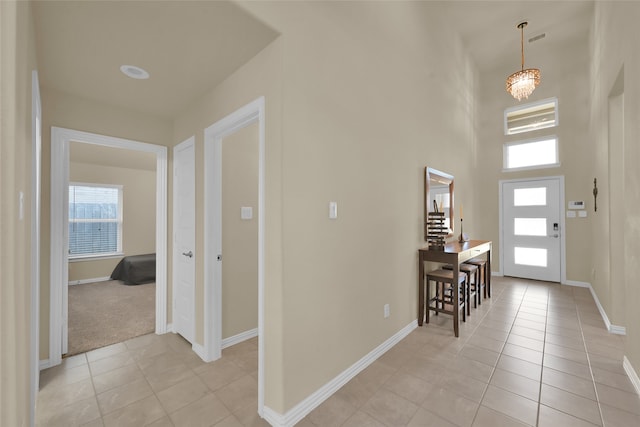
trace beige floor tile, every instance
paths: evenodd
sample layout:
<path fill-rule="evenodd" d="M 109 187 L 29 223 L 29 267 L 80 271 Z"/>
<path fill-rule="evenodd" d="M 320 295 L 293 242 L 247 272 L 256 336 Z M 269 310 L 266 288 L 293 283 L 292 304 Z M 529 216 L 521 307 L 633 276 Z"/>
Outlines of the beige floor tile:
<path fill-rule="evenodd" d="M 234 415 L 230 415 L 221 421 L 215 424 L 214 427 L 244 427 L 244 426 Z"/>
<path fill-rule="evenodd" d="M 63 358 L 60 366 L 64 369 L 76 367 L 82 365 L 87 365 L 88 361 L 85 353 L 76 355 Z"/>
<path fill-rule="evenodd" d="M 539 340 L 526 337 L 515 334 L 510 334 L 510 335 L 507 341 L 507 344 L 515 345 L 529 349 L 540 352 L 542 352 L 544 348 L 544 342 Z"/>
<path fill-rule="evenodd" d="M 580 335 L 576 334 L 576 336 L 570 337 L 555 334 L 551 333 L 547 333 L 544 340 L 548 343 L 570 348 L 577 350 L 584 351 L 585 347 L 584 341 Z"/>
<path fill-rule="evenodd" d="M 482 401 L 482 405 L 511 417 L 529 425 L 535 425 L 537 416 L 538 403 L 534 401 L 491 385 L 489 385 Z"/>
<path fill-rule="evenodd" d="M 257 399 L 250 404 L 238 410 L 234 411 L 233 415 L 241 424 L 245 426 L 256 427 L 269 427 L 270 425 L 268 422 L 260 417 L 257 411 Z"/>
<path fill-rule="evenodd" d="M 326 400 L 309 414 L 307 417 L 311 422 L 317 426 L 339 426 L 352 416 L 359 409 L 350 403 L 339 394 L 335 394 Z"/>
<path fill-rule="evenodd" d="M 153 392 L 146 380 L 143 378 L 121 386 L 112 389 L 97 395 L 97 398 L 100 409 L 103 414 L 107 414 L 153 394 Z"/>
<path fill-rule="evenodd" d="M 242 354 L 234 357 L 232 361 L 241 369 L 246 373 L 252 372 L 258 369 L 258 350 L 252 350 L 244 354 Z"/>
<path fill-rule="evenodd" d="M 55 410 L 50 412 L 38 412 L 35 426 L 50 427 L 64 427 L 79 426 L 100 418 L 100 412 L 95 397 L 88 397 L 61 407 L 55 407 Z"/>
<path fill-rule="evenodd" d="M 157 393 L 182 381 L 190 378 L 194 378 L 196 375 L 181 362 L 161 372 L 145 376 L 153 391 Z"/>
<path fill-rule="evenodd" d="M 538 423 L 538 427 L 556 427 L 560 426 L 565 427 L 593 427 L 595 425 L 579 418 L 574 417 L 570 415 L 545 405 L 540 405 Z"/>
<path fill-rule="evenodd" d="M 545 331 L 546 327 L 546 323 L 542 321 L 534 321 L 516 318 L 515 323 L 514 321 L 514 326 L 524 327 L 540 331 Z"/>
<path fill-rule="evenodd" d="M 520 309 L 516 317 L 516 323 L 518 323 L 518 320 L 522 320 L 535 322 L 542 323 L 546 323 L 547 317 L 546 319 L 546 314 L 544 315 L 535 314 L 527 311 L 524 311 L 524 309 Z"/>
<path fill-rule="evenodd" d="M 145 360 L 153 357 L 162 355 L 166 353 L 176 356 L 166 342 L 160 341 L 155 341 L 148 345 L 135 348 L 129 350 L 130 355 L 137 361 Z"/>
<path fill-rule="evenodd" d="M 443 388 L 438 388 L 431 392 L 421 407 L 435 414 L 458 426 L 470 426 L 473 420 L 479 404 L 449 391 Z"/>
<path fill-rule="evenodd" d="M 590 366 L 601 369 L 607 371 L 617 373 L 622 375 L 626 375 L 626 371 L 624 370 L 622 358 L 618 359 L 611 358 L 602 356 L 595 354 L 589 354 L 589 362 Z"/>
<path fill-rule="evenodd" d="M 482 348 L 494 352 L 501 352 L 506 340 L 496 340 L 480 334 L 476 331 L 467 342 L 467 345 L 472 345 L 475 347 Z"/>
<path fill-rule="evenodd" d="M 455 357 L 450 359 L 448 363 L 444 365 L 444 369 L 449 369 L 465 376 L 476 379 L 485 383 L 488 383 L 494 368 L 493 366 L 490 366 L 475 360 L 471 360 L 464 357 Z M 446 374 L 446 371 L 442 372 Z"/>
<path fill-rule="evenodd" d="M 604 370 L 596 367 L 592 367 L 592 371 L 595 382 L 619 389 L 623 391 L 631 393 L 635 393 L 635 389 L 628 376 Z"/>
<path fill-rule="evenodd" d="M 635 393 L 631 393 L 612 387 L 602 384 L 596 383 L 596 387 L 599 401 L 604 404 L 629 412 L 640 416 L 640 396 Z"/>
<path fill-rule="evenodd" d="M 106 427 L 135 427 L 144 426 L 160 419 L 166 415 L 160 403 L 154 395 L 147 397 L 132 404 L 103 416 L 103 420 Z"/>
<path fill-rule="evenodd" d="M 254 403 L 257 408 L 258 383 L 253 377 L 246 375 L 213 392 L 224 404 L 232 413 Z"/>
<path fill-rule="evenodd" d="M 91 379 L 86 379 L 75 383 L 48 389 L 40 392 L 38 395 L 37 403 L 39 411 L 50 412 L 80 400 L 86 399 L 94 396 L 94 391 Z"/>
<path fill-rule="evenodd" d="M 514 357 L 502 354 L 496 366 L 496 368 L 521 375 L 533 380 L 539 381 L 541 378 L 542 368 L 540 365 L 533 363 Z"/>
<path fill-rule="evenodd" d="M 479 408 L 475 418 L 471 427 L 524 427 L 528 425 L 520 421 L 510 417 L 502 413 L 481 405 Z"/>
<path fill-rule="evenodd" d="M 604 345 L 599 344 L 589 341 L 586 342 L 587 352 L 590 354 L 595 354 L 616 359 L 623 358 L 624 356 L 624 348 L 621 348 Z"/>
<path fill-rule="evenodd" d="M 216 361 L 194 370 L 197 374 L 204 382 L 208 386 L 210 390 L 215 391 L 240 378 L 246 374 L 235 364 L 229 360 L 221 359 Z"/>
<path fill-rule="evenodd" d="M 541 391 L 541 398 L 540 403 L 560 411 L 592 423 L 598 425 L 602 425 L 600 413 L 597 402 L 591 400 L 565 391 L 543 383 Z"/>
<path fill-rule="evenodd" d="M 440 383 L 441 387 L 446 389 L 453 393 L 461 396 L 478 403 L 482 400 L 487 384 L 484 382 L 479 381 L 462 374 L 456 372 L 451 372 L 449 375 L 445 375 Z"/>
<path fill-rule="evenodd" d="M 146 425 L 145 427 L 174 427 L 174 425 L 170 418 L 167 416 L 163 416 L 163 417 L 151 423 Z"/>
<path fill-rule="evenodd" d="M 93 377 L 93 382 L 96 393 L 99 394 L 114 388 L 143 378 L 143 374 L 136 364 L 134 363 L 113 370 Z"/>
<path fill-rule="evenodd" d="M 402 426 L 407 424 L 417 411 L 418 406 L 394 393 L 383 388 L 379 390 L 372 397 L 362 408 L 362 410 L 377 420 L 388 426 Z"/>
<path fill-rule="evenodd" d="M 154 344 L 164 342 L 164 339 L 162 335 L 150 334 L 139 336 L 125 341 L 123 344 L 130 350 L 134 350 Z"/>
<path fill-rule="evenodd" d="M 580 350 L 576 350 L 564 347 L 549 343 L 546 343 L 544 353 L 570 360 L 588 365 L 587 355 L 585 351 Z"/>
<path fill-rule="evenodd" d="M 589 380 L 592 379 L 591 371 L 588 365 L 583 364 L 548 354 L 544 355 L 543 366 L 550 368 Z"/>
<path fill-rule="evenodd" d="M 89 361 L 89 365 L 91 372 L 92 376 L 96 376 L 104 373 L 109 372 L 127 365 L 136 363 L 131 356 L 127 351 L 123 351 L 112 355 L 106 356 L 94 361 Z"/>
<path fill-rule="evenodd" d="M 545 332 L 537 330 L 523 327 L 519 326 L 515 326 L 510 330 L 510 335 L 516 335 L 521 336 L 540 341 L 544 341 L 545 337 Z"/>
<path fill-rule="evenodd" d="M 540 365 L 542 364 L 543 354 L 542 352 L 537 351 L 511 344 L 507 343 L 504 348 L 502 354 L 520 359 L 535 364 Z"/>
<path fill-rule="evenodd" d="M 482 363 L 489 366 L 495 366 L 500 356 L 499 352 L 489 350 L 472 345 L 466 344 L 460 352 L 460 356 L 464 357 L 468 359 Z"/>
<path fill-rule="evenodd" d="M 419 408 L 414 416 L 407 425 L 409 427 L 457 427 L 456 424 L 450 422 L 432 412 L 431 412 L 424 408 Z"/>
<path fill-rule="evenodd" d="M 500 369 L 496 369 L 491 379 L 490 384 L 537 402 L 539 400 L 540 382 L 537 380 L 533 380 L 517 374 Z"/>
<path fill-rule="evenodd" d="M 189 427 L 206 426 L 211 426 L 221 421 L 231 415 L 229 411 L 224 405 L 213 393 L 210 393 L 200 399 L 168 415 L 176 427 L 189 426 Z"/>
<path fill-rule="evenodd" d="M 640 426 L 640 416 L 605 404 L 601 404 L 602 417 L 604 421 L 604 425 L 608 427 L 621 427 Z"/>
<path fill-rule="evenodd" d="M 127 351 L 127 347 L 122 343 L 117 343 L 111 345 L 94 350 L 87 352 L 86 355 L 88 362 L 93 362 L 103 358 L 111 356 L 122 353 Z"/>
<path fill-rule="evenodd" d="M 571 328 L 567 328 L 560 325 L 548 324 L 545 332 L 572 338 L 576 336 L 576 330 Z"/>
<path fill-rule="evenodd" d="M 205 384 L 196 376 L 194 375 L 172 386 L 157 393 L 157 396 L 166 412 L 170 413 L 205 396 L 209 390 Z"/>
<path fill-rule="evenodd" d="M 341 427 L 385 427 L 385 425 L 366 413 L 362 411 L 358 411 L 350 417 Z"/>
<path fill-rule="evenodd" d="M 350 381 L 338 390 L 334 395 L 340 396 L 340 398 L 354 407 L 359 408 L 363 406 L 375 393 L 380 388 L 368 383 L 361 381 L 357 376 Z"/>
<path fill-rule="evenodd" d="M 429 383 L 417 377 L 409 375 L 402 371 L 398 371 L 390 377 L 384 385 L 385 388 L 418 405 L 422 404 L 428 395 L 436 386 Z"/>
<path fill-rule="evenodd" d="M 91 375 L 88 364 L 81 364 L 74 367 L 67 367 L 61 365 L 40 371 L 40 390 L 44 390 L 51 387 L 56 387 L 71 384 L 89 378 Z"/>
<path fill-rule="evenodd" d="M 592 400 L 596 400 L 595 390 L 593 381 L 546 367 L 543 370 L 542 382 L 555 387 Z"/>

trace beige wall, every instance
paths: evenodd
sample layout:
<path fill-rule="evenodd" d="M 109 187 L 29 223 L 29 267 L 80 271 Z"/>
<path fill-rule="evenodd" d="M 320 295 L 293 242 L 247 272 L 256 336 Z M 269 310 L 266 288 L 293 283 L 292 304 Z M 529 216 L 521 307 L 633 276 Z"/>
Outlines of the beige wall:
<path fill-rule="evenodd" d="M 222 168 L 222 249 L 223 257 L 222 280 L 222 338 L 227 338 L 258 327 L 258 157 L 259 153 L 258 134 L 258 124 L 254 123 L 225 138 L 222 144 L 223 163 Z M 241 207 L 251 207 L 253 211 L 253 219 L 240 219 Z"/>
<path fill-rule="evenodd" d="M 281 413 L 286 412 L 416 318 L 417 248 L 423 245 L 423 169 L 428 165 L 456 176 L 456 202 L 464 204 L 470 235 L 484 238 L 476 223 L 480 214 L 474 207 L 472 157 L 477 151 L 475 130 L 476 116 L 474 69 L 451 27 L 437 18 L 438 4 L 411 2 L 330 2 L 274 3 L 250 2 L 244 6 L 281 33 L 283 86 L 282 182 L 283 266 L 282 289 L 283 349 L 283 400 L 274 400 L 267 383 L 267 405 Z M 328 220 L 328 201 L 338 202 L 338 220 Z M 391 317 L 383 319 L 383 304 L 390 303 Z M 273 140 L 267 138 L 267 153 Z M 267 173 L 274 166 L 267 162 Z M 268 206 L 265 216 L 272 217 Z"/>
<path fill-rule="evenodd" d="M 0 135 L 0 230 L 0 378 L 0 426 L 28 426 L 30 422 L 30 295 L 31 183 L 31 86 L 32 70 L 36 69 L 34 28 L 29 4 L 3 1 L 0 5 Z M 19 217 L 19 192 L 24 194 L 24 218 Z"/>
<path fill-rule="evenodd" d="M 49 358 L 49 302 L 50 210 L 50 147 L 52 126 L 66 128 L 117 137 L 166 146 L 171 146 L 171 122 L 154 116 L 117 108 L 48 88 L 42 86 L 41 91 L 43 111 L 42 184 L 41 247 L 40 339 L 40 359 Z"/>
<path fill-rule="evenodd" d="M 635 77 L 640 74 L 640 60 L 636 42 L 640 36 L 637 22 L 640 17 L 640 4 L 632 2 L 597 2 L 595 9 L 594 24 L 592 30 L 589 96 L 590 114 L 588 150 L 595 153 L 589 166 L 599 183 L 598 210 L 590 229 L 594 239 L 591 251 L 591 262 L 595 269 L 592 284 L 597 295 L 612 324 L 626 327 L 627 336 L 624 353 L 637 373 L 640 372 L 640 314 L 635 303 L 640 300 L 640 288 L 636 285 L 640 272 L 640 170 L 637 164 L 640 154 L 638 139 L 640 135 L 640 84 Z M 616 81 L 622 68 L 624 68 L 624 80 L 622 84 L 624 91 L 624 139 L 621 147 L 622 159 L 617 155 L 615 142 L 609 140 L 609 97 L 618 92 Z M 617 276 L 608 269 L 618 264 L 623 270 Z M 620 253 L 621 260 L 610 260 L 610 253 Z M 619 197 L 614 191 L 619 191 L 625 198 Z M 623 237 L 618 237 L 621 229 Z M 624 174 L 618 176 L 620 169 Z"/>
<path fill-rule="evenodd" d="M 155 253 L 155 235 L 156 173 L 152 171 L 82 163 L 70 162 L 70 182 L 119 185 L 123 185 L 123 252 L 125 256 Z M 111 259 L 69 262 L 69 282 L 109 276 L 121 258 Z M 72 150 L 75 143 L 71 143 Z M 125 150 L 122 155 L 127 155 Z"/>

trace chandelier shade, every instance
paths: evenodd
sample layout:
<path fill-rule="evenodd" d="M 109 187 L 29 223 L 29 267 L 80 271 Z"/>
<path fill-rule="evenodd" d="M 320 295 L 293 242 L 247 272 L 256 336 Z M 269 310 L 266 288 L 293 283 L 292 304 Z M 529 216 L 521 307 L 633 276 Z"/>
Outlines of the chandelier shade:
<path fill-rule="evenodd" d="M 540 83 L 541 79 L 541 74 L 539 69 L 532 68 L 524 69 L 524 39 L 523 35 L 524 27 L 529 23 L 523 22 L 517 26 L 521 31 L 521 70 L 510 75 L 506 80 L 506 91 L 519 101 L 529 96 Z"/>

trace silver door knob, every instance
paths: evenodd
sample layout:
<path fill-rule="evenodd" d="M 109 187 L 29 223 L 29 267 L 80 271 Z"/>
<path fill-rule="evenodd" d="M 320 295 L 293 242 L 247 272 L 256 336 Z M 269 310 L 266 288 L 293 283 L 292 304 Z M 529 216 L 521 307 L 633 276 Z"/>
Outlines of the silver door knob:
<path fill-rule="evenodd" d="M 181 254 L 188 257 L 191 258 L 193 257 L 193 252 L 191 251 L 187 252 L 184 252 Z"/>
<path fill-rule="evenodd" d="M 551 237 L 558 238 L 559 236 L 559 234 L 552 234 L 554 235 L 550 235 L 547 237 Z"/>

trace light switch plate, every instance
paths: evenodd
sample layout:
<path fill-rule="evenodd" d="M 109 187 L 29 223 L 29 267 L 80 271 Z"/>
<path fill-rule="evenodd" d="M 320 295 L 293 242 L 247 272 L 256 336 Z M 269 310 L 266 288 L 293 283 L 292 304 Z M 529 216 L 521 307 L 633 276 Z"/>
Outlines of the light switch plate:
<path fill-rule="evenodd" d="M 584 218 L 588 217 L 587 216 L 587 211 L 585 210 L 580 210 L 579 212 L 578 210 L 579 217 Z"/>
<path fill-rule="evenodd" d="M 252 207 L 241 207 L 241 219 L 246 220 L 252 219 Z"/>
<path fill-rule="evenodd" d="M 329 202 L 329 218 L 332 219 L 337 219 L 337 202 Z"/>
<path fill-rule="evenodd" d="M 571 210 L 572 211 L 567 211 L 566 214 L 567 218 L 576 218 L 576 216 L 577 216 L 575 211 Z"/>

